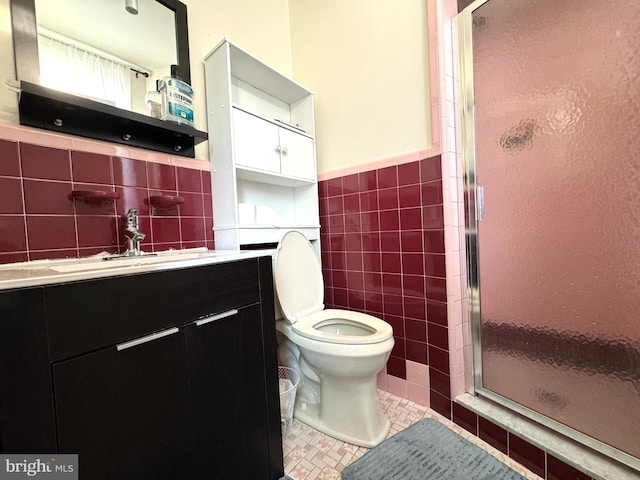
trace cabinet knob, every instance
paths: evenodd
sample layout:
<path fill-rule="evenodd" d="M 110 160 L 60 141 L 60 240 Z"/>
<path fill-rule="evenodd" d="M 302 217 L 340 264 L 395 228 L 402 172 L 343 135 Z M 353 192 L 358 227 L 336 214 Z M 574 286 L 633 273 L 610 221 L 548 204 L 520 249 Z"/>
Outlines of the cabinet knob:
<path fill-rule="evenodd" d="M 281 153 L 281 149 L 280 145 L 278 145 L 275 147 L 275 151 L 278 153 Z"/>
<path fill-rule="evenodd" d="M 282 147 L 282 149 L 281 150 L 283 155 L 287 155 L 288 151 L 287 147 Z"/>

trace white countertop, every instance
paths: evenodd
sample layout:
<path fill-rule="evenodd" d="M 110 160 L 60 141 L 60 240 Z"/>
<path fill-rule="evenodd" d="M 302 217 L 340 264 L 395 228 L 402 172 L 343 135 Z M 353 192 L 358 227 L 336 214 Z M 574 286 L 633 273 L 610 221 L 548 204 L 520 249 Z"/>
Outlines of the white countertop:
<path fill-rule="evenodd" d="M 0 290 L 29 287 L 74 281 L 173 269 L 234 261 L 249 258 L 254 258 L 273 254 L 274 250 L 253 250 L 241 251 L 219 250 L 207 250 L 203 248 L 174 250 L 152 254 L 145 253 L 137 257 L 123 257 L 107 254 L 101 254 L 90 257 L 53 260 L 41 260 L 0 265 Z"/>

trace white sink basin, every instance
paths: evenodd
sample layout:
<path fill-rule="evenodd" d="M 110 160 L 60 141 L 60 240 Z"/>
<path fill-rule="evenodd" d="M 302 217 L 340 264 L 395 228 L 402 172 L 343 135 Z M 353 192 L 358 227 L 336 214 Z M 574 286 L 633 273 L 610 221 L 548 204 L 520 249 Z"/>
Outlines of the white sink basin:
<path fill-rule="evenodd" d="M 96 278 L 107 276 L 175 268 L 183 268 L 225 261 L 235 260 L 273 254 L 272 250 L 225 251 L 214 251 L 201 247 L 184 250 L 174 250 L 131 257 L 124 257 L 102 253 L 92 257 L 60 259 L 38 260 L 0 265 L 0 290 L 12 288 L 51 284 L 68 281 Z"/>
<path fill-rule="evenodd" d="M 118 268 L 175 261 L 187 260 L 195 258 L 201 258 L 202 254 L 182 254 L 171 256 L 166 255 L 160 256 L 155 256 L 149 255 L 133 257 L 106 257 L 99 259 L 88 261 L 79 260 L 72 263 L 57 265 L 50 265 L 50 269 L 57 272 L 76 272 L 92 270 L 99 270 L 113 268 Z"/>
<path fill-rule="evenodd" d="M 203 250 L 205 251 L 175 251 L 161 252 L 157 254 L 143 254 L 139 256 L 110 256 L 95 258 L 66 261 L 60 264 L 52 264 L 48 266 L 51 270 L 64 273 L 88 271 L 91 270 L 101 270 L 113 268 L 123 268 L 143 265 L 183 261 L 205 258 L 221 255 L 221 253 Z"/>

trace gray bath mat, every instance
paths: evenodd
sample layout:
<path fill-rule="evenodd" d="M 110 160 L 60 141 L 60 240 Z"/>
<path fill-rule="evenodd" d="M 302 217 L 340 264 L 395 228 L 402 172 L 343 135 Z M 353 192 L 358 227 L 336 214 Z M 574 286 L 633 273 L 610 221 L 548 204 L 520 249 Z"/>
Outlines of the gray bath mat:
<path fill-rule="evenodd" d="M 341 476 L 342 480 L 518 480 L 525 480 L 522 476 L 500 461 L 434 419 L 424 419 L 391 437 L 372 449 L 359 459 L 344 469 Z"/>

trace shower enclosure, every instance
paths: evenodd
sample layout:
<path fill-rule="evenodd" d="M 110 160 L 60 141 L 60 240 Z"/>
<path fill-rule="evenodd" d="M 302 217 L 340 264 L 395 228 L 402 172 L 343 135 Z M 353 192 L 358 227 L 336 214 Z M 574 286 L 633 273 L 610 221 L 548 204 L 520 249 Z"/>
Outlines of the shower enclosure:
<path fill-rule="evenodd" d="M 640 456 L 640 3 L 636 0 L 477 0 L 460 14 L 458 23 L 463 110 L 463 154 L 465 169 L 467 260 L 474 345 L 475 393 L 484 396 L 637 468 Z"/>

